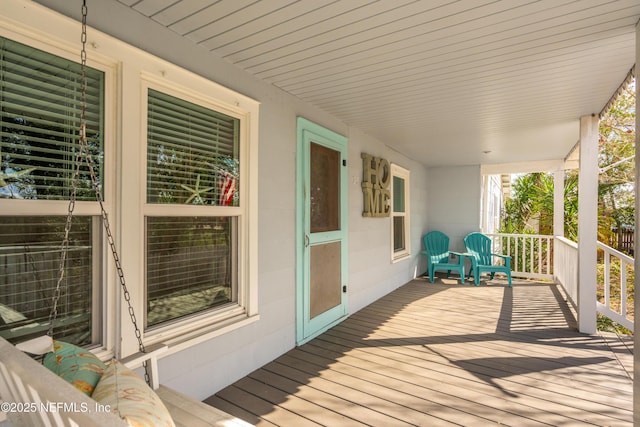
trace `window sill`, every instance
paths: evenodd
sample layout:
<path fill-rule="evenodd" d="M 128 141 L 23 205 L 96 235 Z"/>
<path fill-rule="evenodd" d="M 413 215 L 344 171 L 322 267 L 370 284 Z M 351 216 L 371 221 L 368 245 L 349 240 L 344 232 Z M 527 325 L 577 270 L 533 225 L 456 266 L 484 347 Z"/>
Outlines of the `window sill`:
<path fill-rule="evenodd" d="M 181 334 L 172 338 L 161 341 L 170 348 L 164 356 L 172 354 L 207 341 L 213 338 L 217 337 L 256 322 L 261 319 L 259 315 L 247 316 L 245 313 L 229 318 L 224 321 L 209 325 L 208 327 L 203 327 L 188 333 Z"/>
<path fill-rule="evenodd" d="M 404 253 L 393 257 L 391 261 L 393 263 L 395 263 L 403 261 L 411 258 L 411 254 L 409 253 Z"/>
<path fill-rule="evenodd" d="M 144 343 L 146 347 L 151 347 L 159 345 L 166 345 L 169 349 L 161 356 L 164 357 L 176 353 L 214 338 L 256 322 L 260 320 L 260 315 L 247 316 L 243 311 L 243 313 L 228 317 L 223 321 L 219 321 L 213 324 L 210 320 L 208 325 L 198 328 L 189 327 L 189 331 L 181 332 L 187 328 L 178 326 L 170 327 L 166 327 L 164 333 L 147 336 Z M 91 351 L 105 363 L 114 357 L 116 357 L 113 350 L 108 350 L 104 348 L 99 348 Z"/>

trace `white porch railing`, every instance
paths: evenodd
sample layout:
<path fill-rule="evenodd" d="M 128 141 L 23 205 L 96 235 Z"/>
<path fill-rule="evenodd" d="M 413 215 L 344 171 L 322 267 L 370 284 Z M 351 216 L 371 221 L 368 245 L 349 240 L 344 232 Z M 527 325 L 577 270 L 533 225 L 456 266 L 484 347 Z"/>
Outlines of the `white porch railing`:
<path fill-rule="evenodd" d="M 598 249 L 603 251 L 602 279 L 602 283 L 598 283 L 598 287 L 603 286 L 603 302 L 597 301 L 597 311 L 607 317 L 632 331 L 634 330 L 633 312 L 628 309 L 633 309 L 633 303 L 628 307 L 628 300 L 629 296 L 628 291 L 630 285 L 633 285 L 634 265 L 634 260 L 633 258 L 598 241 L 597 245 Z"/>
<path fill-rule="evenodd" d="M 577 243 L 563 237 L 555 237 L 554 244 L 554 273 L 556 280 L 564 289 L 570 303 L 577 309 L 578 293 L 578 247 Z"/>
<path fill-rule="evenodd" d="M 577 309 L 578 293 L 578 244 L 565 238 L 546 235 L 510 234 L 487 234 L 492 240 L 494 253 L 512 256 L 512 275 L 516 277 L 555 280 L 563 287 L 570 303 Z M 629 293 L 633 280 L 635 259 L 598 241 L 597 246 L 602 253 L 598 277 L 598 289 L 602 290 L 602 301 L 597 301 L 596 311 L 632 331 L 633 331 L 633 304 L 628 304 L 629 297 L 634 298 Z"/>
<path fill-rule="evenodd" d="M 512 276 L 517 277 L 548 280 L 553 280 L 553 262 L 552 258 L 554 237 L 549 235 L 517 234 L 487 234 L 492 239 L 493 247 L 493 252 L 505 255 L 510 255 L 512 258 L 511 262 Z"/>

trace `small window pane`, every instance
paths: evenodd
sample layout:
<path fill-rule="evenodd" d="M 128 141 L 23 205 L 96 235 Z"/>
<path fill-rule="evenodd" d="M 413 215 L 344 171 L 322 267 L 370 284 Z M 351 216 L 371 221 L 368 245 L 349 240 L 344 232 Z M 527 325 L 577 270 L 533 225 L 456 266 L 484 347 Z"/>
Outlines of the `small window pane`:
<path fill-rule="evenodd" d="M 236 218 L 231 217 L 147 217 L 147 243 L 146 260 L 147 282 L 147 316 L 146 323 L 148 327 L 237 301 L 235 263 L 234 259 Z"/>
<path fill-rule="evenodd" d="M 239 119 L 231 117 L 215 111 L 151 89 L 148 94 L 147 186 L 147 202 L 157 204 L 189 204 L 223 206 L 239 206 Z"/>
<path fill-rule="evenodd" d="M 398 213 L 405 212 L 405 180 L 397 176 L 393 176 L 393 211 Z"/>
<path fill-rule="evenodd" d="M 311 143 L 310 172 L 310 224 L 311 232 L 335 231 L 340 229 L 340 152 L 315 143 Z"/>
<path fill-rule="evenodd" d="M 61 253 L 66 217 L 0 217 L 0 336 L 13 342 L 18 342 L 45 334 L 48 329 L 54 293 L 58 280 Z M 54 330 L 54 337 L 79 345 L 89 344 L 96 341 L 92 338 L 92 331 L 94 314 L 92 307 L 93 297 L 92 232 L 93 218 L 76 216 L 72 224 L 66 269 L 57 308 L 57 318 Z"/>
<path fill-rule="evenodd" d="M 393 219 L 393 236 L 394 252 L 402 251 L 406 249 L 405 242 L 405 218 L 402 216 L 394 216 Z"/>
<path fill-rule="evenodd" d="M 74 175 L 75 156 L 79 146 L 80 106 L 82 87 L 81 69 L 79 64 L 7 39 L 0 37 L 0 135 L 0 198 L 51 200 L 68 199 L 71 192 L 71 180 Z M 99 184 L 102 185 L 103 156 L 104 72 L 87 67 L 86 109 L 87 141 Z M 96 200 L 87 165 L 83 162 L 78 183 L 77 200 Z"/>

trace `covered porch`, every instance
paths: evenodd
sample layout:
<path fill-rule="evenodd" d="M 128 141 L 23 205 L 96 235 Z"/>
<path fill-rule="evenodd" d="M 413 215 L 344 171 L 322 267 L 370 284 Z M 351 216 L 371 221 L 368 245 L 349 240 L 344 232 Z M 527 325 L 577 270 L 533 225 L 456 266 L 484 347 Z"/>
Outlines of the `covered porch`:
<path fill-rule="evenodd" d="M 560 287 L 550 282 L 516 279 L 511 290 L 502 279 L 486 282 L 479 286 L 459 285 L 458 281 L 440 278 L 433 285 L 421 276 L 381 298 L 307 344 L 292 350 L 204 401 L 254 425 L 483 425 L 488 423 L 511 425 L 632 425 L 633 339 L 609 334 L 588 335 L 577 332 L 575 318 Z"/>
<path fill-rule="evenodd" d="M 98 121 L 105 124 L 105 196 L 128 278 L 145 345 L 165 347 L 158 361 L 161 384 L 257 425 L 450 425 L 631 425 L 633 421 L 633 340 L 596 332 L 596 252 L 601 249 L 597 241 L 597 116 L 640 56 L 640 6 L 636 0 L 599 1 L 347 1 L 207 2 L 135 0 L 90 1 L 88 63 L 104 76 L 104 112 Z M 425 271 L 421 238 L 427 231 L 440 230 L 450 235 L 456 251 L 467 233 L 481 230 L 485 175 L 546 170 L 555 174 L 556 189 L 561 188 L 566 168 L 580 168 L 580 246 L 562 240 L 562 191 L 556 191 L 555 234 L 527 247 L 554 247 L 553 256 L 535 261 L 544 276 L 516 280 L 511 290 L 500 280 L 476 287 L 445 280 L 430 284 L 419 276 Z M 228 207 L 213 199 L 208 206 L 196 206 L 192 196 L 165 205 L 147 200 L 151 180 L 143 172 L 153 165 L 149 102 L 160 92 L 215 113 L 228 112 L 240 121 L 235 134 L 242 176 L 239 206 Z M 197 218 L 203 214 L 213 221 L 197 230 L 216 230 L 216 218 L 229 218 L 228 273 L 220 279 L 232 294 L 227 303 L 158 320 L 149 304 L 148 226 L 156 218 Z M 298 137 L 300 118 L 348 141 L 340 146 L 340 196 L 342 241 L 339 316 L 319 325 L 301 339 L 296 335 L 311 317 L 304 313 L 308 244 L 305 177 L 299 176 L 305 150 Z M 41 51 L 75 64 L 78 60 L 82 17 L 78 2 L 65 0 L 5 0 L 0 36 L 30 52 Z M 98 231 L 91 237 L 90 279 L 82 283 L 93 295 L 85 300 L 92 319 L 87 348 L 103 360 L 133 356 L 139 349 L 112 262 L 103 260 L 108 240 Z M 365 155 L 402 168 L 404 220 L 364 215 Z M 1 219 L 67 215 L 67 200 L 28 200 L 1 198 Z M 97 202 L 79 209 L 90 224 L 101 221 Z M 182 189 L 199 189 L 200 173 L 193 173 Z M 32 279 L 30 258 L 22 255 L 20 264 Z M 534 274 L 523 262 L 514 264 L 522 273 Z M 21 243 L 21 250 L 29 256 L 30 245 Z M 191 415 L 185 404 L 177 410 Z M 15 178 L 10 167 L 3 176 Z"/>

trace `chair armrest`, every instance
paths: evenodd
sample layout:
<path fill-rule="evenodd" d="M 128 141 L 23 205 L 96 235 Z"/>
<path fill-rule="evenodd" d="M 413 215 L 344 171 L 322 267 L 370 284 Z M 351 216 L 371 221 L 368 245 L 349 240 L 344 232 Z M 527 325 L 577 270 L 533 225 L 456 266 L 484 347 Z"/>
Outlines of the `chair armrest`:
<path fill-rule="evenodd" d="M 453 251 L 449 251 L 450 256 L 451 255 L 454 255 L 458 257 L 458 263 L 464 263 L 465 256 L 466 257 L 471 257 L 471 258 L 473 262 L 473 258 L 470 254 L 466 253 L 457 252 Z"/>
<path fill-rule="evenodd" d="M 495 254 L 490 254 L 493 256 L 500 258 L 504 260 L 504 265 L 507 269 L 511 270 L 511 261 L 512 257 L 507 255 Z"/>

